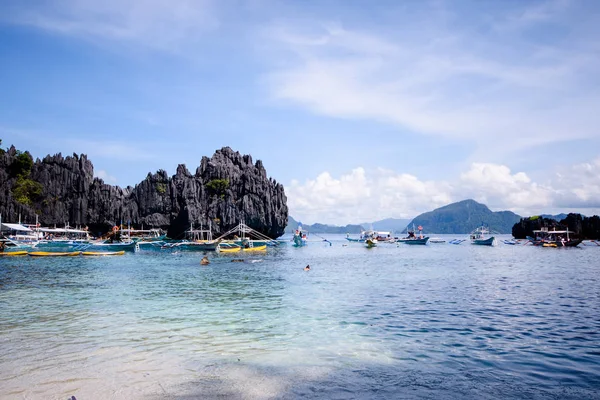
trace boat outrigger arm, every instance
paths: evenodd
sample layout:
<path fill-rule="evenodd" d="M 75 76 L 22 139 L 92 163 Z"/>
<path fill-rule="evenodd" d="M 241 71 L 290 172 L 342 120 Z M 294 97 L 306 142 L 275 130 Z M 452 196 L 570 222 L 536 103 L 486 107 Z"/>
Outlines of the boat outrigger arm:
<path fill-rule="evenodd" d="M 270 245 L 275 246 L 279 245 L 279 242 L 251 228 L 244 223 L 240 222 L 237 226 L 231 229 L 220 236 L 215 240 L 223 240 L 229 235 L 233 234 L 237 234 L 240 239 L 250 238 L 249 237 L 266 242 Z"/>

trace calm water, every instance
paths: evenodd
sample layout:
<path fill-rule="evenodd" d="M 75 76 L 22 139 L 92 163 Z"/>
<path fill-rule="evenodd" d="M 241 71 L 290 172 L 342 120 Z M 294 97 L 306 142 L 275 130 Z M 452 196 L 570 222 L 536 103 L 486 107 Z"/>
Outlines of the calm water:
<path fill-rule="evenodd" d="M 471 398 L 579 399 L 600 398 L 600 247 L 557 249 L 503 245 L 493 248 L 468 245 L 433 244 L 428 246 L 384 245 L 370 250 L 339 238 L 330 245 L 312 242 L 306 249 L 287 246 L 269 251 L 266 255 L 210 255 L 211 265 L 200 267 L 201 253 L 171 253 L 144 252 L 111 258 L 36 259 L 29 257 L 0 260 L 0 399 L 87 399 L 298 398 L 397 398 L 420 399 Z M 302 270 L 306 263 L 313 267 L 309 273 Z M 230 262 L 242 256 L 246 262 Z"/>

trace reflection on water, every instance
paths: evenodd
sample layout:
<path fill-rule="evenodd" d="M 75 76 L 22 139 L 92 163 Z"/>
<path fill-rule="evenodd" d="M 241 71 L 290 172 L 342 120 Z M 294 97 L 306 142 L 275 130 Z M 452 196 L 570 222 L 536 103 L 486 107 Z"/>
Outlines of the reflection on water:
<path fill-rule="evenodd" d="M 135 399 L 230 397 L 247 398 L 307 397 L 336 398 L 591 398 L 600 396 L 600 279 L 598 275 L 600 248 L 556 249 L 510 246 L 492 248 L 464 245 L 398 246 L 385 244 L 371 250 L 339 240 L 332 246 L 315 244 L 305 248 L 282 247 L 262 255 L 247 255 L 244 263 L 231 262 L 233 256 L 210 254 L 211 265 L 199 266 L 200 254 L 143 252 L 114 258 L 37 259 L 27 257 L 0 260 L 0 398 L 64 399 L 73 394 L 80 399 L 128 398 Z M 302 271 L 306 263 L 312 266 L 311 272 Z"/>

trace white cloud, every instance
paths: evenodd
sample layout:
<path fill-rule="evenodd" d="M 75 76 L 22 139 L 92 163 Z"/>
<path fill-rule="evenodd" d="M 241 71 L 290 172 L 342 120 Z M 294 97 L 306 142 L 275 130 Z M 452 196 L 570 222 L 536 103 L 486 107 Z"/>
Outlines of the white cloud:
<path fill-rule="evenodd" d="M 569 206 L 575 206 L 589 208 L 600 208 L 600 157 L 590 162 L 581 163 L 562 170 L 564 171 L 557 172 L 555 180 L 561 188 L 558 193 L 557 206 L 562 207 Z"/>
<path fill-rule="evenodd" d="M 99 170 L 95 172 L 95 177 L 102 179 L 105 183 L 112 184 L 116 184 L 117 182 L 117 178 L 113 176 L 108 174 L 109 173 L 104 170 Z"/>
<path fill-rule="evenodd" d="M 451 181 L 424 181 L 413 175 L 378 168 L 370 170 L 359 167 L 336 179 L 326 172 L 313 179 L 309 179 L 302 183 L 294 181 L 286 189 L 291 216 L 307 223 L 321 222 L 342 225 L 376 220 L 389 217 L 410 218 L 422 213 L 453 202 L 471 198 L 485 204 L 494 211 L 509 210 L 521 215 L 532 215 L 548 212 L 581 212 L 585 214 L 599 213 L 600 203 L 600 158 L 592 162 L 580 164 L 567 168 L 562 174 L 550 177 L 550 184 L 544 185 L 534 182 L 523 172 L 513 173 L 507 166 L 487 163 L 474 163 L 463 173 Z"/>
<path fill-rule="evenodd" d="M 554 192 L 551 188 L 542 186 L 534 182 L 523 172 L 512 174 L 508 166 L 485 163 L 473 163 L 468 171 L 461 175 L 457 185 L 464 194 L 493 208 L 503 208 L 514 210 L 533 210 L 540 207 L 546 207 L 551 203 Z"/>

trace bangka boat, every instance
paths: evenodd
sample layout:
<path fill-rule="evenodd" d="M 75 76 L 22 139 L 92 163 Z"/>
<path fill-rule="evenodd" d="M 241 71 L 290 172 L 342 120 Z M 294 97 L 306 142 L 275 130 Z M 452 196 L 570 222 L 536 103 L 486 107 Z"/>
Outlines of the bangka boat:
<path fill-rule="evenodd" d="M 136 242 L 132 241 L 126 242 L 116 242 L 105 241 L 101 242 L 92 242 L 88 244 L 84 244 L 76 248 L 77 250 L 82 251 L 106 251 L 110 252 L 121 251 L 127 251 L 134 252 L 139 250 L 139 246 Z"/>
<path fill-rule="evenodd" d="M 238 225 L 221 235 L 216 239 L 222 241 L 219 247 L 221 249 L 225 247 L 237 247 L 235 246 L 243 247 L 278 246 L 279 242 L 253 229 L 242 222 L 241 221 Z"/>
<path fill-rule="evenodd" d="M 494 236 L 487 237 L 490 233 L 490 229 L 482 224 L 482 225 L 474 230 L 470 235 L 471 244 L 476 245 L 495 246 L 497 242 L 496 241 Z"/>
<path fill-rule="evenodd" d="M 367 239 L 372 238 L 376 239 L 379 242 L 388 242 L 392 243 L 397 239 L 391 236 L 391 232 L 383 231 L 376 231 L 371 229 L 367 230 L 361 231 L 359 238 L 351 238 L 349 233 L 346 234 L 346 240 L 353 242 L 357 242 L 364 243 Z"/>
<path fill-rule="evenodd" d="M 530 240 L 533 245 L 541 246 L 546 247 L 575 247 L 582 243 L 583 239 L 576 239 L 571 237 L 570 234 L 574 233 L 573 231 L 565 230 L 558 230 L 554 229 L 550 231 L 548 228 L 541 228 L 543 229 L 533 231 L 535 238 L 531 238 Z"/>
<path fill-rule="evenodd" d="M 26 253 L 30 256 L 39 257 L 62 257 L 75 256 L 79 256 L 81 252 L 77 251 L 69 252 L 52 252 L 39 251 L 35 252 L 30 252 Z"/>
<path fill-rule="evenodd" d="M 424 227 L 418 225 L 417 230 L 419 231 L 419 235 L 416 235 L 414 225 L 412 230 L 407 229 L 408 236 L 404 238 L 399 239 L 395 242 L 411 245 L 426 245 L 429 239 L 429 236 L 424 236 L 422 232 Z"/>
<path fill-rule="evenodd" d="M 308 232 L 304 231 L 303 232 L 302 225 L 299 224 L 297 229 L 295 231 L 292 240 L 293 242 L 295 247 L 302 247 L 307 245 L 307 238 Z"/>
<path fill-rule="evenodd" d="M 374 238 L 368 238 L 365 240 L 365 244 L 367 248 L 371 248 L 377 246 L 378 240 Z"/>

